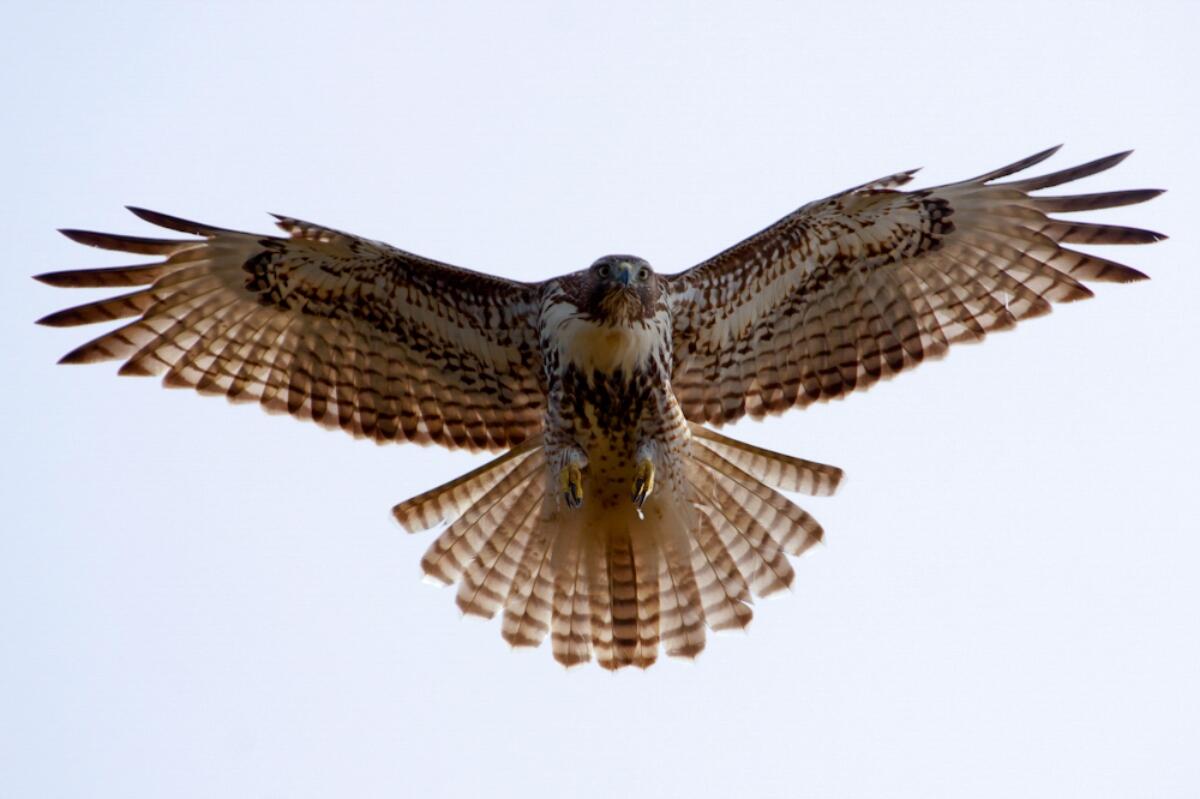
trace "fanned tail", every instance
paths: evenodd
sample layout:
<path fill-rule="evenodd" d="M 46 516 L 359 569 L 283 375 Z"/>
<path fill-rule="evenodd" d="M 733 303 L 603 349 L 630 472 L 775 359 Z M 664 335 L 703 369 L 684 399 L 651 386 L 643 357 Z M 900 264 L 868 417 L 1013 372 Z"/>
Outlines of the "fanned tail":
<path fill-rule="evenodd" d="M 801 554 L 822 538 L 821 525 L 776 489 L 819 495 L 833 494 L 843 476 L 840 469 L 748 445 L 693 424 L 690 450 L 676 470 L 663 469 L 640 515 L 629 500 L 627 484 L 587 485 L 583 508 L 567 508 L 554 490 L 540 437 L 459 478 L 395 507 L 396 517 L 410 532 L 450 522 L 421 560 L 425 573 L 443 583 L 458 583 L 457 604 L 466 613 L 490 618 L 503 610 L 502 635 L 513 646 L 537 646 L 550 634 L 554 657 L 568 667 L 595 658 L 603 668 L 647 667 L 656 661 L 660 647 L 669 655 L 692 658 L 704 649 L 706 630 L 743 629 L 752 621 L 751 597 L 768 595 L 791 585 L 795 575 L 787 556 Z"/>

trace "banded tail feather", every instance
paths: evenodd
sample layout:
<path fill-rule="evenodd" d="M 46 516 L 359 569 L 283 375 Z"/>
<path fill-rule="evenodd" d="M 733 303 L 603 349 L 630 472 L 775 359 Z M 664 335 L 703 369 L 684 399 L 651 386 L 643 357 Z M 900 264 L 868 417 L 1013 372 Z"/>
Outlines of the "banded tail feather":
<path fill-rule="evenodd" d="M 502 636 L 514 647 L 538 646 L 550 635 L 554 657 L 568 667 L 594 659 L 604 668 L 647 667 L 656 662 L 660 649 L 670 656 L 694 658 L 705 648 L 706 630 L 746 629 L 752 619 L 752 597 L 768 595 L 791 585 L 795 575 L 787 555 L 800 555 L 823 537 L 820 524 L 776 489 L 819 495 L 832 495 L 843 476 L 838 468 L 770 451 L 692 424 L 685 498 L 686 513 L 637 516 L 584 507 L 564 512 L 550 486 L 542 440 L 531 441 L 454 480 L 395 506 L 394 516 L 409 533 L 447 524 L 422 559 L 425 574 L 443 584 L 458 583 L 456 602 L 464 613 L 491 619 L 502 610 Z"/>

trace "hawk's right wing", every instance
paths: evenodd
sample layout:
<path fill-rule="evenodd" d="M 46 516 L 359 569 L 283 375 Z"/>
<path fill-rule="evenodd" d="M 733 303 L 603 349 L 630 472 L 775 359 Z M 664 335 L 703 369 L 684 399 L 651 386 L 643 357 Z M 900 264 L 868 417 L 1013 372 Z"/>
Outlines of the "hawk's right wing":
<path fill-rule="evenodd" d="M 226 230 L 139 209 L 130 210 L 153 224 L 200 237 L 195 239 L 152 239 L 70 230 L 63 233 L 78 242 L 107 249 L 165 257 L 154 264 L 46 273 L 37 279 L 61 287 L 140 287 L 130 293 L 60 311 L 39 320 L 44 325 L 67 326 L 136 318 L 65 355 L 63 363 L 123 360 L 121 375 L 164 375 L 164 385 L 189 387 L 307 418 L 380 441 L 405 440 L 476 449 L 501 449 L 513 446 L 541 431 L 544 403 L 535 326 L 537 287 L 441 264 L 379 243 L 284 217 L 277 224 L 291 235 L 286 238 Z"/>

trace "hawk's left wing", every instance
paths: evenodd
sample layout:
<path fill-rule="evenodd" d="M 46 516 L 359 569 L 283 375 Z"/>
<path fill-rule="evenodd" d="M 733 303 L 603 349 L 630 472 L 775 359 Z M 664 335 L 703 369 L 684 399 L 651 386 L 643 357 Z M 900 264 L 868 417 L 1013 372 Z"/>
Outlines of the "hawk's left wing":
<path fill-rule="evenodd" d="M 164 383 L 248 401 L 381 441 L 414 441 L 477 449 L 507 449 L 541 432 L 544 403 L 535 326 L 537 287 L 446 265 L 376 242 L 281 216 L 278 225 L 291 235 L 278 237 L 228 230 L 139 209 L 130 209 L 149 222 L 196 237 L 189 239 L 153 239 L 80 231 L 62 231 L 85 245 L 164 258 L 150 264 L 48 273 L 37 277 L 47 284 L 66 287 L 136 287 L 129 293 L 57 312 L 40 320 L 44 325 L 69 326 L 129 318 L 133 320 L 70 352 L 62 362 L 123 361 L 122 375 L 164 375 Z"/>
<path fill-rule="evenodd" d="M 689 421 L 722 424 L 749 414 L 756 417 L 844 395 L 944 353 L 952 342 L 981 340 L 987 332 L 1011 327 L 1019 320 L 1049 312 L 1051 302 L 1066 302 L 1092 296 L 1082 280 L 1126 282 L 1146 277 L 1130 267 L 1070 249 L 1067 244 L 1123 244 L 1153 242 L 1165 237 L 1146 230 L 1055 219 L 1049 213 L 1093 210 L 1142 202 L 1161 193 L 1155 189 L 1061 196 L 1034 196 L 1029 193 L 1094 174 L 1120 163 L 1126 152 L 1051 174 L 1004 183 L 993 182 L 1047 159 L 1055 148 L 970 180 L 914 192 L 897 191 L 914 173 L 900 173 L 807 205 L 761 232 L 692 269 L 668 278 L 675 337 L 674 390 Z"/>

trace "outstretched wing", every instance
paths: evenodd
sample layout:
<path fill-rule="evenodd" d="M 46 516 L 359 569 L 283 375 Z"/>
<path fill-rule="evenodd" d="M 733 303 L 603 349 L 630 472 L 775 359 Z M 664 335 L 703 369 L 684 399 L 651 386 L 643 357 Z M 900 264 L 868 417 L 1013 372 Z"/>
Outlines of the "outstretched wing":
<path fill-rule="evenodd" d="M 122 375 L 164 375 L 164 385 L 191 387 L 238 401 L 258 401 L 269 410 L 284 411 L 380 441 L 405 440 L 479 449 L 506 449 L 541 431 L 543 399 L 534 324 L 536 287 L 444 265 L 382 244 L 281 216 L 278 223 L 291 237 L 275 237 L 221 229 L 139 209 L 130 209 L 144 220 L 200 239 L 152 239 L 70 230 L 62 232 L 77 242 L 107 249 L 166 257 L 160 263 L 51 273 L 36 276 L 42 282 L 61 287 L 141 287 L 129 293 L 57 312 L 38 321 L 60 327 L 137 317 L 64 356 L 64 364 L 123 359 Z"/>
<path fill-rule="evenodd" d="M 1165 236 L 1140 229 L 1057 220 L 1047 214 L 1090 210 L 1139 203 L 1158 195 L 1160 190 L 1136 190 L 1066 196 L 1033 196 L 1029 193 L 1088 176 L 1113 167 L 1129 154 L 1122 153 L 1047 175 L 1002 183 L 993 182 L 1045 160 L 1057 147 L 970 180 L 919 191 L 896 191 L 916 170 L 875 181 L 803 207 L 772 226 L 694 268 L 669 278 L 669 293 L 674 315 L 675 368 L 672 382 L 687 419 L 721 425 L 749 414 L 755 417 L 842 396 L 940 355 L 954 342 L 981 340 L 987 332 L 1011 327 L 1019 320 L 1049 312 L 1052 302 L 1068 302 L 1092 295 L 1081 281 L 1134 281 L 1146 276 L 1126 266 L 1067 248 L 1067 244 L 1131 244 L 1158 241 Z"/>

